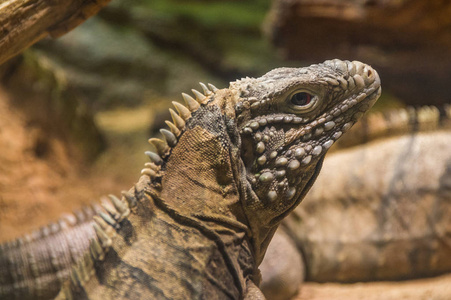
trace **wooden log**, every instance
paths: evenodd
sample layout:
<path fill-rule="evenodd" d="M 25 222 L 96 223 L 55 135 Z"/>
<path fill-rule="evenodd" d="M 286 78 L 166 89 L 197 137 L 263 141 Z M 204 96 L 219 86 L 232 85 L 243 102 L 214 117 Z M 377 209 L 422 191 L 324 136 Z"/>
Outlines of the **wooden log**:
<path fill-rule="evenodd" d="M 0 2 L 0 64 L 19 53 L 41 39 L 49 35 L 53 37 L 58 37 L 68 32 L 95 14 L 111 0 L 4 0 Z"/>

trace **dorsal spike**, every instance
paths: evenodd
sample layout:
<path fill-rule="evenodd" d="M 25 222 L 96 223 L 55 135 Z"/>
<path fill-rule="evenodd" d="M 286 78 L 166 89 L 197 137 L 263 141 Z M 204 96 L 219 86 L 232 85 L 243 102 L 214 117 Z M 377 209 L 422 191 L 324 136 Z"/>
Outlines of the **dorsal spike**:
<path fill-rule="evenodd" d="M 170 109 L 169 110 L 174 123 L 179 129 L 183 129 L 185 125 L 185 122 L 174 110 Z"/>
<path fill-rule="evenodd" d="M 159 167 L 153 163 L 146 162 L 145 165 L 146 168 L 149 168 L 155 171 L 156 172 L 158 172 L 160 169 L 160 167 Z"/>
<path fill-rule="evenodd" d="M 157 165 L 161 165 L 163 162 L 162 158 L 156 153 L 151 151 L 146 151 L 145 153 L 149 158 L 151 161 Z"/>
<path fill-rule="evenodd" d="M 128 205 L 128 203 L 121 200 L 114 195 L 110 194 L 108 196 L 116 209 L 121 215 L 121 217 L 119 221 L 121 220 L 129 214 L 130 212 Z"/>
<path fill-rule="evenodd" d="M 164 155 L 169 149 L 169 148 L 168 144 L 164 140 L 156 138 L 152 138 L 147 141 L 154 146 L 160 156 Z"/>
<path fill-rule="evenodd" d="M 74 267 L 71 272 L 70 278 L 71 282 L 72 285 L 77 287 L 81 286 L 83 282 L 82 281 L 80 273 L 78 268 L 74 266 Z M 70 299 L 69 297 L 68 299 Z"/>
<path fill-rule="evenodd" d="M 170 131 L 166 129 L 160 129 L 160 132 L 163 136 L 170 147 L 174 147 L 177 143 L 177 139 L 175 135 Z"/>
<path fill-rule="evenodd" d="M 98 224 L 103 231 L 111 238 L 110 234 L 107 233 L 112 233 L 112 227 L 102 218 L 96 215 L 97 216 L 93 216 L 93 220 Z"/>
<path fill-rule="evenodd" d="M 201 104 L 206 104 L 206 103 L 208 99 L 208 97 L 207 97 L 198 91 L 194 89 L 192 89 L 193 94 L 196 96 L 196 100 Z"/>
<path fill-rule="evenodd" d="M 178 112 L 179 114 L 185 121 L 191 117 L 191 113 L 189 109 L 183 105 L 175 101 L 172 102 L 172 103 Z"/>
<path fill-rule="evenodd" d="M 101 205 L 100 205 L 96 203 L 92 203 L 91 206 L 88 206 L 88 210 L 89 208 L 93 208 L 91 210 L 92 217 L 95 214 L 99 214 L 102 210 L 102 209 Z"/>
<path fill-rule="evenodd" d="M 103 212 L 100 212 L 99 214 L 102 219 L 108 224 L 113 227 L 117 227 L 117 223 L 116 222 L 110 215 Z"/>
<path fill-rule="evenodd" d="M 141 174 L 143 175 L 147 175 L 148 176 L 152 179 L 156 177 L 156 172 L 153 170 L 149 168 L 145 168 L 141 170 Z"/>
<path fill-rule="evenodd" d="M 137 201 L 133 193 L 129 191 L 122 191 L 121 193 L 123 197 L 124 197 L 128 204 L 130 208 L 134 208 L 137 204 Z M 152 163 L 148 163 L 153 165 L 155 165 Z M 155 166 L 156 168 L 156 165 Z"/>
<path fill-rule="evenodd" d="M 107 234 L 97 223 L 94 223 L 93 225 L 94 229 L 99 241 L 102 248 L 104 249 L 108 248 L 112 245 L 112 241 L 110 237 Z"/>
<path fill-rule="evenodd" d="M 175 136 L 179 136 L 181 133 L 181 132 L 173 123 L 169 121 L 165 121 L 166 125 L 167 124 L 171 131 Z"/>
<path fill-rule="evenodd" d="M 101 204 L 105 211 L 106 211 L 116 220 L 118 220 L 121 216 L 121 214 L 112 206 L 111 201 L 110 201 L 106 198 L 102 197 L 101 200 Z"/>
<path fill-rule="evenodd" d="M 89 252 L 85 252 L 83 259 L 84 271 L 86 275 L 86 281 L 90 279 L 90 278 L 95 275 L 94 262 Z"/>
<path fill-rule="evenodd" d="M 193 112 L 197 110 L 200 106 L 200 105 L 194 98 L 189 95 L 185 93 L 182 93 L 182 96 L 190 111 Z"/>
<path fill-rule="evenodd" d="M 94 238 L 94 239 L 91 240 L 90 247 L 90 252 L 93 258 L 96 260 L 102 261 L 104 259 L 105 255 L 105 253 L 102 248 L 98 240 Z"/>
<path fill-rule="evenodd" d="M 204 93 L 204 95 L 208 96 L 209 95 L 212 93 L 204 83 L 200 82 L 199 83 Z"/>
<path fill-rule="evenodd" d="M 218 91 L 218 88 L 213 85 L 214 84 L 208 83 L 208 87 L 209 87 L 211 91 L 215 92 Z"/>

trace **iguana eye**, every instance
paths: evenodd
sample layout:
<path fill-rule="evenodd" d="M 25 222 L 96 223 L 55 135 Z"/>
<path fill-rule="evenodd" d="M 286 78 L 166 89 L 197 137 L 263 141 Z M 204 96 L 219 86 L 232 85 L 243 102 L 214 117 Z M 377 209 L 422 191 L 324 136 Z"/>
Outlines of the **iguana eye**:
<path fill-rule="evenodd" d="M 305 106 L 311 103 L 312 97 L 313 96 L 305 92 L 298 92 L 291 96 L 290 102 L 294 105 L 299 106 Z"/>
<path fill-rule="evenodd" d="M 308 92 L 304 91 L 297 91 L 293 93 L 288 97 L 287 101 L 291 109 L 295 112 L 304 112 L 312 110 L 316 106 L 317 100 L 317 96 L 313 95 Z"/>

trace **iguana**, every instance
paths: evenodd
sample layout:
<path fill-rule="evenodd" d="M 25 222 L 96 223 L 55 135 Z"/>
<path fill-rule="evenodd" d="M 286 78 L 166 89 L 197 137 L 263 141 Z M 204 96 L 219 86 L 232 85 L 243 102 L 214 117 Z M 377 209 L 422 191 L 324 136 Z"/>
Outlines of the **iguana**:
<path fill-rule="evenodd" d="M 443 170 L 443 161 L 451 151 L 445 152 L 451 143 L 446 144 L 446 136 L 437 135 L 437 131 L 445 131 L 451 129 L 451 106 L 427 107 L 390 110 L 383 113 L 373 112 L 367 115 L 330 149 L 345 149 L 351 145 L 359 144 L 383 138 L 391 144 L 384 149 L 399 148 L 406 136 L 412 138 L 414 148 L 420 147 L 420 151 L 433 151 L 441 145 L 442 151 L 433 153 L 441 159 L 434 160 L 435 164 L 405 164 L 405 172 L 429 172 L 431 178 L 437 178 Z M 294 242 L 299 243 L 302 250 L 302 242 L 296 239 L 296 235 L 287 236 L 286 229 L 283 225 L 273 239 L 261 267 L 263 274 L 262 289 L 270 299 L 286 299 L 296 292 L 303 277 L 303 262 Z M 87 241 L 95 235 L 89 216 L 93 214 L 93 210 L 87 207 L 85 211 L 81 211 L 72 216 L 64 216 L 61 220 L 26 237 L 2 246 L 19 257 L 31 249 L 39 249 L 34 252 L 37 257 L 45 260 L 46 252 L 52 239 L 64 239 L 64 245 L 69 245 L 71 257 L 79 257 L 87 246 Z M 411 267 L 409 274 L 413 277 L 425 276 L 425 269 L 429 274 L 440 273 L 440 267 L 445 271 L 449 271 L 449 264 L 433 265 L 426 265 L 421 268 L 413 268 L 415 261 L 398 260 L 402 255 L 393 256 L 393 264 L 399 265 L 404 264 L 405 268 L 392 268 L 387 264 L 379 266 L 379 272 L 369 273 L 365 271 L 371 263 L 371 257 L 363 253 L 352 264 L 340 263 L 335 259 L 339 254 L 324 259 L 324 257 L 309 256 L 307 263 L 308 269 L 331 270 L 328 265 L 344 267 L 343 270 L 327 273 L 336 276 L 327 279 L 333 281 L 343 281 L 343 272 L 355 268 L 351 274 L 357 280 L 396 279 L 393 275 L 397 276 L 405 269 Z M 328 195 L 332 201 L 328 201 L 321 209 L 307 215 L 303 212 L 303 219 L 289 217 L 284 222 L 304 236 L 306 247 L 312 247 L 311 238 L 302 225 L 307 222 L 321 216 L 323 210 L 329 211 L 329 207 L 334 204 L 332 196 L 342 194 L 350 196 L 347 190 L 336 189 Z M 325 170 L 332 177 L 342 177 L 349 181 L 348 175 L 353 177 L 356 167 L 346 166 L 328 168 L 328 161 L 340 162 L 341 153 L 332 153 L 326 159 Z M 401 196 L 411 195 L 418 187 L 417 180 L 404 181 L 404 190 L 392 195 L 392 202 L 399 212 L 395 216 L 407 215 L 413 211 L 407 206 L 397 206 Z M 364 171 L 380 148 L 380 142 L 362 146 L 358 153 L 367 153 L 358 168 Z M 363 186 L 368 186 L 391 176 L 382 172 L 377 172 L 371 177 L 361 177 L 360 182 Z M 412 245 L 411 250 L 416 249 L 415 238 L 420 232 L 411 231 L 406 232 L 405 246 Z M 313 191 L 325 190 L 330 185 L 329 180 L 321 180 L 326 175 L 322 174 L 314 186 Z M 440 200 L 440 195 L 446 195 L 446 184 L 438 187 L 431 187 L 430 191 Z M 366 198 L 360 193 L 354 194 L 354 206 L 361 207 Z M 446 232 L 446 220 L 434 219 L 430 228 L 441 226 Z M 56 293 L 58 286 L 58 278 L 50 276 L 54 281 L 52 286 L 49 282 L 47 291 Z M 324 200 L 306 195 L 305 206 Z M 393 160 L 396 152 L 386 150 L 384 160 Z M 67 263 L 61 263 L 59 271 L 68 274 L 69 258 Z M 420 130 L 419 140 L 430 139 L 428 146 L 414 137 Z M 350 256 L 350 247 L 345 247 L 341 255 Z M 404 255 L 409 251 L 409 247 L 398 248 Z M 309 274 L 308 280 L 321 280 L 315 275 Z M 432 213 L 432 207 L 423 211 L 427 214 Z M 445 242 L 435 250 L 444 249 Z M 424 236 L 421 240 L 426 241 L 431 238 Z M 14 266 L 18 269 L 27 269 L 23 266 Z M 379 241 L 389 245 L 390 241 Z M 316 248 L 320 254 L 323 248 Z M 447 202 L 442 202 L 444 210 Z M 352 235 L 341 228 L 348 236 Z M 46 271 L 51 275 L 54 270 Z M 22 247 L 26 241 L 27 248 Z M 429 139 L 424 133 L 431 135 Z M 312 244 L 317 247 L 322 244 Z M 374 193 L 375 198 L 380 194 Z M 385 170 L 393 171 L 389 167 Z M 302 206 L 294 212 L 301 210 Z M 418 202 L 425 201 L 421 198 Z M 381 251 L 380 256 L 385 256 Z M 37 287 L 33 284 L 30 288 Z M 360 244 L 364 244 L 363 238 Z"/>
<path fill-rule="evenodd" d="M 319 282 L 344 282 L 409 279 L 437 275 L 451 271 L 451 173 L 451 105 L 438 108 L 430 107 L 401 109 L 382 114 L 378 113 L 368 114 L 344 139 L 342 145 L 350 145 L 365 136 L 369 143 L 329 154 L 325 160 L 322 173 L 300 207 L 285 219 L 274 238 L 280 243 L 272 243 L 261 266 L 263 276 L 262 289 L 272 299 L 285 299 L 297 291 L 304 273 L 307 280 Z M 279 253 L 285 253 L 283 262 L 274 267 L 275 257 L 280 257 Z M 382 132 L 386 134 L 386 138 L 380 138 Z"/>
<path fill-rule="evenodd" d="M 299 204 L 317 177 L 325 154 L 335 141 L 355 123 L 376 101 L 381 92 L 379 75 L 370 66 L 354 61 L 331 60 L 304 68 L 281 68 L 273 70 L 259 78 L 245 78 L 231 83 L 229 88 L 219 90 L 214 87 L 202 85 L 205 94 L 193 90 L 196 99 L 184 94 L 187 107 L 174 102 L 177 112 L 170 110 L 174 122 L 166 122 L 171 130 L 161 130 L 165 140 L 150 139 L 157 151 L 147 153 L 152 162 L 147 164 L 137 184 L 120 199 L 112 197 L 112 204 L 103 205 L 107 212 L 94 217 L 94 229 L 96 237 L 71 272 L 69 281 L 65 283 L 57 298 L 62 299 L 108 298 L 121 299 L 264 299 L 259 289 L 260 275 L 258 269 L 271 239 L 281 220 Z M 33 248 L 13 258 L 8 246 L 0 248 L 12 282 L 9 287 L 1 284 L 0 295 L 17 296 L 21 292 L 13 287 L 41 284 L 44 280 L 38 276 L 43 266 L 34 262 Z M 53 251 L 41 263 L 55 269 L 59 267 L 58 253 L 53 250 L 64 248 L 59 240 L 49 241 Z M 30 265 L 25 271 L 19 271 L 11 266 Z M 18 251 L 23 251 L 29 242 L 25 241 Z M 39 286 L 35 290 L 37 294 L 41 293 Z"/>
<path fill-rule="evenodd" d="M 451 151 L 446 152 L 451 142 L 442 135 L 437 135 L 437 131 L 449 131 L 451 127 L 451 106 L 431 107 L 391 109 L 383 113 L 372 112 L 365 116 L 331 148 L 334 152 L 326 157 L 325 170 L 329 175 L 321 174 L 312 191 L 326 190 L 330 185 L 329 180 L 322 177 L 342 177 L 349 182 L 357 170 L 366 170 L 375 158 L 377 163 L 381 156 L 374 158 L 381 148 L 380 143 L 387 141 L 391 144 L 383 149 L 399 148 L 406 137 L 412 138 L 412 146 L 419 147 L 420 151 L 434 151 L 441 148 L 442 154 L 435 152 L 427 156 L 441 157 L 432 165 L 421 160 L 419 164 L 408 164 L 400 175 L 412 172 L 429 172 L 428 178 L 437 178 L 443 171 L 443 161 Z M 70 264 L 83 254 L 89 245 L 89 240 L 95 236 L 92 218 L 94 211 L 100 212 L 99 206 L 87 207 L 71 215 L 65 215 L 59 221 L 14 241 L 0 246 L 3 251 L 0 257 L 0 265 L 6 265 L 5 261 L 9 256 L 11 261 L 21 263 L 20 256 L 34 254 L 36 262 L 42 266 L 33 279 L 39 281 L 48 288 L 44 291 L 50 295 L 58 292 L 60 281 L 68 276 Z M 313 243 L 312 238 L 304 228 L 304 224 L 323 216 L 323 211 L 330 211 L 330 206 L 341 200 L 333 198 L 351 198 L 349 190 L 336 189 L 327 195 L 332 200 L 326 203 L 313 192 L 307 195 L 303 206 L 300 207 L 282 223 L 282 227 L 277 231 L 261 266 L 263 276 L 262 289 L 270 299 L 286 299 L 297 291 L 304 276 L 303 267 L 302 249 L 315 247 L 317 254 L 322 252 L 321 243 Z M 327 279 L 333 281 L 350 280 L 349 275 L 355 276 L 353 280 L 386 280 L 403 278 L 401 273 L 411 266 L 409 274 L 413 277 L 424 276 L 426 270 L 429 274 L 440 273 L 439 266 L 444 271 L 451 271 L 451 266 L 445 263 L 438 266 L 424 265 L 413 269 L 414 263 L 401 259 L 402 255 L 393 256 L 393 264 L 399 265 L 403 264 L 405 268 L 392 268 L 387 264 L 379 266 L 379 272 L 367 273 L 368 266 L 371 262 L 371 257 L 363 253 L 352 264 L 340 263 L 335 259 L 339 254 L 325 258 L 309 255 L 306 263 L 309 271 L 308 280 L 324 280 L 324 274 L 336 275 Z M 415 211 L 398 203 L 402 198 L 415 192 L 420 187 L 417 183 L 419 177 L 415 180 L 403 181 L 404 186 L 402 191 L 392 195 L 391 204 L 396 210 L 395 218 Z M 337 168 L 328 161 L 340 163 L 342 154 L 335 152 L 357 144 L 365 144 L 379 139 L 384 140 L 360 147 L 360 150 L 348 150 L 354 153 L 366 153 L 358 167 L 344 165 Z M 52 249 L 48 246 L 60 239 L 59 244 L 66 248 L 60 248 L 58 267 L 42 263 Z M 31 279 L 28 286 L 24 284 L 17 298 L 26 299 L 27 295 L 30 299 L 34 299 L 38 292 L 43 292 Z M 391 178 L 389 173 L 377 172 L 372 177 L 362 176 L 358 182 L 367 187 L 386 178 Z M 404 245 L 413 247 L 398 248 L 403 255 L 415 248 L 415 239 L 419 232 L 408 230 Z M 14 279 L 6 273 L 0 273 L 0 281 L 12 294 Z M 366 193 L 352 193 L 353 206 L 361 208 L 366 198 Z M 430 192 L 435 194 L 438 199 L 447 200 L 439 195 L 446 195 L 447 185 L 442 185 L 430 188 Z M 300 208 L 307 208 L 318 202 L 325 204 L 322 208 L 306 215 Z M 430 228 L 441 226 L 448 233 L 446 220 L 433 219 Z M 384 160 L 394 160 L 398 152 L 386 151 Z M 11 270 L 27 270 L 27 265 L 13 264 Z M 331 272 L 328 265 L 344 267 L 340 272 Z M 350 247 L 345 247 L 341 254 L 350 257 Z M 426 134 L 431 136 L 429 145 L 419 142 L 427 138 Z M 442 243 L 436 250 L 444 249 L 447 243 Z M 427 214 L 432 213 L 433 206 L 423 212 Z M 303 218 L 297 218 L 297 211 L 302 211 Z M 340 228 L 346 236 L 351 236 L 344 228 Z M 290 228 L 291 233 L 288 237 L 286 225 Z M 45 273 L 49 281 L 42 281 Z M 429 237 L 425 236 L 421 239 L 426 242 Z M 442 202 L 444 210 L 448 202 Z M 373 197 L 377 197 L 381 193 L 374 193 Z M 391 242 L 379 240 L 387 245 Z M 389 166 L 386 171 L 394 172 Z M 341 211 L 344 215 L 350 209 Z M 360 248 L 353 247 L 353 253 Z M 388 203 L 380 200 L 380 205 Z M 426 201 L 421 198 L 418 203 Z M 39 298 L 46 298 L 44 294 Z M 302 234 L 302 239 L 297 237 Z"/>

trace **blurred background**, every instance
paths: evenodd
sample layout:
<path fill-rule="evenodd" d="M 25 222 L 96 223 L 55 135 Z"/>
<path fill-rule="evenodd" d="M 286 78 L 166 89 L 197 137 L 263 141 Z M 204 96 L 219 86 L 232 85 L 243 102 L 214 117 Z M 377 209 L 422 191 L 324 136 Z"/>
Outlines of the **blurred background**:
<path fill-rule="evenodd" d="M 259 76 L 278 66 L 302 66 L 334 58 L 362 61 L 376 67 L 382 79 L 383 95 L 374 109 L 381 110 L 409 105 L 443 105 L 451 102 L 451 3 L 447 1 L 395 0 L 222 0 L 114 0 L 98 14 L 59 39 L 46 39 L 0 66 L 0 143 L 3 148 L 0 159 L 0 241 L 9 240 L 58 218 L 61 214 L 97 200 L 100 196 L 128 189 L 134 184 L 146 159 L 144 152 L 150 148 L 146 140 L 157 133 L 169 116 L 168 109 L 172 100 L 181 101 L 180 93 L 200 88 L 198 82 L 211 83 L 220 88 L 227 87 L 229 82 L 245 76 Z"/>
<path fill-rule="evenodd" d="M 170 116 L 168 110 L 173 100 L 182 101 L 180 92 L 189 92 L 193 88 L 200 89 L 199 82 L 209 82 L 220 88 L 228 86 L 228 82 L 244 76 L 258 76 L 277 66 L 285 64 L 262 32 L 262 26 L 270 8 L 270 1 L 181 1 L 113 0 L 106 8 L 83 24 L 59 39 L 46 39 L 0 66 L 0 112 L 3 117 L 0 121 L 0 142 L 5 148 L 0 158 L 0 240 L 8 240 L 57 218 L 64 211 L 70 211 L 97 199 L 102 195 L 130 188 L 135 182 L 146 159 L 144 152 L 149 149 L 148 138 L 156 134 Z"/>

